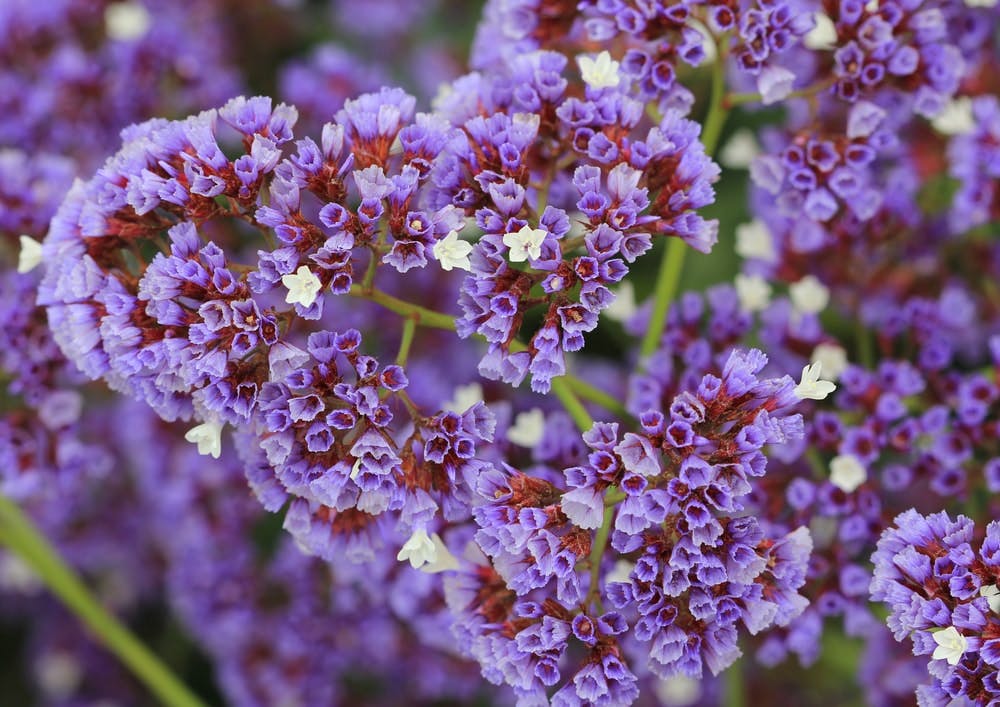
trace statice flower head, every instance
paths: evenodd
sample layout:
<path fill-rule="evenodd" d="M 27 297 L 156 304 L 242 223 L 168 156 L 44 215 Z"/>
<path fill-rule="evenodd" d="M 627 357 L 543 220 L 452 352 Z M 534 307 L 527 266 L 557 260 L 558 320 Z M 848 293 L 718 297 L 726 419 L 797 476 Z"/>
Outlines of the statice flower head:
<path fill-rule="evenodd" d="M 973 521 L 964 515 L 953 519 L 945 512 L 924 516 L 911 509 L 896 518 L 893 526 L 883 533 L 873 558 L 876 573 L 871 585 L 871 599 L 885 603 L 890 611 L 888 625 L 897 641 L 912 640 L 914 655 L 929 655 L 928 670 L 933 680 L 930 686 L 918 688 L 918 699 L 927 704 L 943 703 L 949 700 L 964 700 L 977 704 L 986 704 L 996 699 L 999 692 L 997 651 L 1000 647 L 996 574 L 1000 541 L 1000 525 L 993 521 L 987 525 L 984 534 L 977 534 Z"/>
<path fill-rule="evenodd" d="M 997 187 L 1000 171 L 1000 104 L 995 96 L 980 96 L 973 101 L 972 110 L 974 129 L 968 133 L 955 136 L 948 147 L 949 173 L 959 181 L 959 188 L 951 208 L 950 219 L 952 228 L 959 233 L 995 220 L 1000 216 L 1000 194 Z"/>

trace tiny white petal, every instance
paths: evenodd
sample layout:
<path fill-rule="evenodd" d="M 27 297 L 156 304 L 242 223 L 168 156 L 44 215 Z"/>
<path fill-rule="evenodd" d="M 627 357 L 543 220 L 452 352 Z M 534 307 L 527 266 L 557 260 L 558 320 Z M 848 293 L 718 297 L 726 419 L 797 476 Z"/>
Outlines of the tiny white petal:
<path fill-rule="evenodd" d="M 315 302 L 322 287 L 320 279 L 305 265 L 301 265 L 294 274 L 283 275 L 281 279 L 282 283 L 288 290 L 284 301 L 289 304 L 300 304 L 304 307 L 309 307 Z"/>
<path fill-rule="evenodd" d="M 435 549 L 435 558 L 420 568 L 422 572 L 432 574 L 459 569 L 459 564 L 458 559 L 450 551 L 437 533 L 433 533 L 430 537 Z"/>
<path fill-rule="evenodd" d="M 221 451 L 221 434 L 224 424 L 213 421 L 208 421 L 194 427 L 187 431 L 184 438 L 189 442 L 197 445 L 198 453 L 204 455 L 209 455 L 215 458 L 219 458 Z"/>
<path fill-rule="evenodd" d="M 800 399 L 804 399 L 823 400 L 836 389 L 836 385 L 828 381 L 820 380 L 822 369 L 822 365 L 819 361 L 803 367 L 801 380 L 794 390 L 794 394 Z"/>
<path fill-rule="evenodd" d="M 412 567 L 419 569 L 425 564 L 434 562 L 437 558 L 437 549 L 434 543 L 428 535 L 425 529 L 421 527 L 416 529 L 397 554 L 397 561 L 409 561 Z"/>
<path fill-rule="evenodd" d="M 729 139 L 721 151 L 719 157 L 720 163 L 727 168 L 740 169 L 748 169 L 754 160 L 760 153 L 760 147 L 752 131 L 746 128 L 739 128 Z"/>
<path fill-rule="evenodd" d="M 0 587 L 7 591 L 11 591 L 23 594 L 33 594 L 42 588 L 41 580 L 33 569 L 23 560 L 15 554 L 5 552 L 0 554 Z"/>
<path fill-rule="evenodd" d="M 524 262 L 529 259 L 538 259 L 541 255 L 541 246 L 548 233 L 542 229 L 534 229 L 526 225 L 515 233 L 506 233 L 503 237 L 503 243 L 509 248 L 509 258 L 511 262 Z"/>
<path fill-rule="evenodd" d="M 638 308 L 636 300 L 634 287 L 631 281 L 626 280 L 622 282 L 615 292 L 615 298 L 609 306 L 605 308 L 603 315 L 614 321 L 623 322 L 632 318 L 635 314 Z"/>
<path fill-rule="evenodd" d="M 42 655 L 37 664 L 37 673 L 39 685 L 47 696 L 60 700 L 64 700 L 74 693 L 79 685 L 84 675 L 83 669 L 78 660 L 66 652 L 47 652 Z"/>
<path fill-rule="evenodd" d="M 945 135 L 957 135 L 969 133 L 974 130 L 976 123 L 973 114 L 971 98 L 963 96 L 954 99 L 945 104 L 944 108 L 931 122 L 934 129 Z"/>
<path fill-rule="evenodd" d="M 1000 614 L 1000 588 L 995 584 L 990 585 L 985 585 L 981 586 L 979 591 L 980 595 L 986 598 L 990 609 L 995 613 Z"/>
<path fill-rule="evenodd" d="M 577 60 L 584 82 L 590 87 L 594 89 L 608 88 L 618 86 L 621 79 L 619 73 L 620 64 L 612 59 L 610 53 L 606 50 L 601 52 L 594 58 L 584 55 L 577 56 Z"/>
<path fill-rule="evenodd" d="M 743 310 L 749 312 L 755 312 L 765 309 L 770 302 L 771 286 L 764 278 L 758 275 L 747 276 L 739 273 L 735 279 L 735 286 L 740 305 Z"/>
<path fill-rule="evenodd" d="M 845 349 L 837 344 L 827 343 L 820 343 L 814 350 L 811 356 L 811 362 L 820 364 L 821 370 L 821 377 L 826 380 L 835 382 L 846 369 L 848 365 Z"/>
<path fill-rule="evenodd" d="M 953 666 L 957 665 L 968 646 L 968 642 L 965 636 L 960 633 L 953 625 L 942 630 L 935 631 L 932 635 L 937 646 L 932 654 L 932 658 L 939 660 L 943 659 Z"/>
<path fill-rule="evenodd" d="M 614 583 L 629 583 L 631 574 L 635 567 L 635 563 L 622 559 L 618 559 L 612 569 L 605 577 L 605 584 Z"/>
<path fill-rule="evenodd" d="M 831 49 L 837 44 L 838 36 L 835 24 L 829 16 L 821 12 L 814 15 L 815 23 L 814 27 L 806 34 L 803 41 L 806 47 L 813 50 L 822 50 Z"/>
<path fill-rule="evenodd" d="M 482 386 L 478 383 L 473 382 L 466 385 L 458 386 L 454 391 L 452 399 L 444 404 L 443 409 L 451 412 L 463 413 L 475 404 L 484 400 Z"/>
<path fill-rule="evenodd" d="M 851 454 L 835 456 L 830 463 L 830 482 L 846 493 L 852 493 L 867 480 L 867 472 L 857 457 Z"/>
<path fill-rule="evenodd" d="M 661 704 L 673 707 L 689 707 L 697 703 L 702 696 L 703 688 L 702 681 L 682 674 L 678 674 L 665 679 L 657 679 L 653 681 L 653 691 Z"/>
<path fill-rule="evenodd" d="M 20 249 L 17 268 L 17 272 L 23 274 L 29 272 L 38 266 L 42 260 L 42 244 L 38 241 L 26 235 L 21 235 L 19 239 L 20 243 Z"/>
<path fill-rule="evenodd" d="M 529 411 L 518 414 L 515 419 L 514 423 L 506 432 L 508 440 L 517 445 L 527 448 L 533 448 L 539 443 L 544 433 L 545 417 L 544 413 L 541 409 L 535 408 Z"/>
<path fill-rule="evenodd" d="M 805 314 L 816 314 L 822 311 L 827 307 L 830 297 L 829 290 L 813 275 L 808 275 L 789 287 L 789 295 L 795 309 L 799 312 Z"/>
<path fill-rule="evenodd" d="M 104 15 L 106 35 L 112 40 L 129 41 L 140 39 L 149 31 L 151 24 L 151 18 L 146 8 L 140 2 L 115 2 L 106 7 Z"/>
<path fill-rule="evenodd" d="M 768 228 L 762 221 L 756 219 L 750 222 L 738 225 L 735 232 L 736 238 L 736 253 L 742 257 L 749 259 L 758 259 L 769 262 L 775 260 L 776 254 L 773 239 Z"/>
<path fill-rule="evenodd" d="M 998 0 L 964 0 L 964 4 L 968 7 L 979 8 L 991 8 L 997 5 Z"/>
<path fill-rule="evenodd" d="M 469 256 L 473 248 L 472 244 L 459 239 L 458 231 L 452 230 L 442 239 L 435 243 L 432 249 L 433 254 L 443 270 L 449 271 L 455 268 L 471 271 L 471 264 Z"/>
<path fill-rule="evenodd" d="M 764 105 L 769 105 L 781 101 L 792 92 L 795 76 L 791 71 L 779 66 L 767 66 L 759 74 L 757 80 L 757 87 Z"/>

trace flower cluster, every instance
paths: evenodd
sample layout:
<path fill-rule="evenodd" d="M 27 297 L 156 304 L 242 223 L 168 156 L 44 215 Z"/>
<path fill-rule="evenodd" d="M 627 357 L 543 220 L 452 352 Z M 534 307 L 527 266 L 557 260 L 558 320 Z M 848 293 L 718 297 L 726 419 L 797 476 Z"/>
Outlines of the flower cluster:
<path fill-rule="evenodd" d="M 996 652 L 1000 647 L 1000 590 L 997 586 L 1000 570 L 1000 526 L 992 521 L 977 542 L 975 525 L 969 517 L 959 516 L 953 520 L 945 511 L 924 517 L 915 511 L 908 511 L 895 518 L 895 525 L 884 533 L 873 556 L 875 575 L 871 587 L 871 598 L 887 604 L 891 612 L 888 622 L 896 640 L 911 638 L 915 655 L 930 655 L 929 671 L 934 679 L 932 685 L 917 687 L 918 698 L 928 704 L 944 703 L 954 699 L 965 699 L 977 704 L 987 704 L 1000 696 L 1000 656 Z"/>

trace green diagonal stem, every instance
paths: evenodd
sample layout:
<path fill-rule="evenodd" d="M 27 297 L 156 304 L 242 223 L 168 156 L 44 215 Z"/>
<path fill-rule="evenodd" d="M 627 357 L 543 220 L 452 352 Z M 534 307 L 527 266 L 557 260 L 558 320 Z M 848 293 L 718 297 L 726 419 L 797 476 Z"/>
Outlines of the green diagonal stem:
<path fill-rule="evenodd" d="M 14 502 L 0 494 L 0 540 L 29 565 L 44 583 L 90 630 L 105 647 L 119 658 L 148 689 L 167 707 L 203 707 L 204 703 L 196 696 L 135 636 L 97 601 L 74 571 L 64 562 L 56 550 Z"/>

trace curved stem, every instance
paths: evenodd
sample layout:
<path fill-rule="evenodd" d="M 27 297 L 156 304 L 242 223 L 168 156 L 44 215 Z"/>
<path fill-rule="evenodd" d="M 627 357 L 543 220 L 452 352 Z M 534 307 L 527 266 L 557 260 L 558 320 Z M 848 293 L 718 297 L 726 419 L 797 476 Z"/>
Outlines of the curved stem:
<path fill-rule="evenodd" d="M 627 419 L 628 414 L 624 407 L 610 395 L 568 373 L 552 381 L 552 391 L 559 399 L 581 431 L 585 431 L 593 425 L 593 420 L 577 396 L 578 395 L 594 402 Z M 366 288 L 354 285 L 350 291 L 351 296 L 368 299 L 408 319 L 406 326 L 412 321 L 413 326 L 422 325 L 452 331 L 456 330 L 455 317 L 410 303 L 373 288 Z M 526 350 L 527 346 L 514 340 L 511 344 L 511 351 Z M 404 341 L 407 334 L 404 329 Z"/>
<path fill-rule="evenodd" d="M 601 525 L 598 529 L 589 555 L 590 577 L 590 585 L 585 603 L 589 603 L 599 597 L 600 566 L 607 544 L 616 509 L 616 505 L 606 505 Z M 612 486 L 606 493 L 610 495 L 617 490 Z"/>
<path fill-rule="evenodd" d="M 26 562 L 55 595 L 84 623 L 101 643 L 121 660 L 149 689 L 162 703 L 171 707 L 200 707 L 204 704 L 140 641 L 96 600 L 81 580 L 15 503 L 0 494 L 0 539 Z"/>
<path fill-rule="evenodd" d="M 669 240 L 662 257 L 654 291 L 653 307 L 649 323 L 640 347 L 641 359 L 645 360 L 657 349 L 666 323 L 666 318 L 669 306 L 677 292 L 684 260 L 688 246 L 682 239 L 674 237 Z M 715 151 L 728 113 L 723 104 L 725 93 L 725 74 L 726 54 L 723 41 L 720 47 L 719 56 L 712 69 L 712 80 L 710 101 L 701 137 L 706 153 L 711 156 Z"/>

